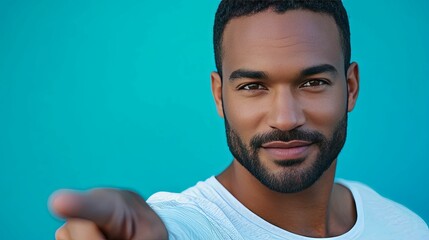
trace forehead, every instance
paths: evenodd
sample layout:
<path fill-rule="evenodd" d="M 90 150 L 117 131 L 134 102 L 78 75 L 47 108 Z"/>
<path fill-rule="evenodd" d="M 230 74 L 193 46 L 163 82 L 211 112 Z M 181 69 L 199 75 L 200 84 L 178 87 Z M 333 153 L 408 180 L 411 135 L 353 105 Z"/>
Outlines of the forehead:
<path fill-rule="evenodd" d="M 330 15 L 304 10 L 291 10 L 281 14 L 273 12 L 272 10 L 267 10 L 253 15 L 235 18 L 228 23 L 223 34 L 222 49 L 223 59 L 222 57 L 223 73 L 226 75 L 239 68 L 247 68 L 261 70 L 274 74 L 280 70 L 285 70 L 292 72 L 312 65 L 327 64 L 334 65 L 340 73 L 344 72 L 343 65 L 343 55 L 340 42 L 340 37 L 338 29 L 334 19 Z"/>

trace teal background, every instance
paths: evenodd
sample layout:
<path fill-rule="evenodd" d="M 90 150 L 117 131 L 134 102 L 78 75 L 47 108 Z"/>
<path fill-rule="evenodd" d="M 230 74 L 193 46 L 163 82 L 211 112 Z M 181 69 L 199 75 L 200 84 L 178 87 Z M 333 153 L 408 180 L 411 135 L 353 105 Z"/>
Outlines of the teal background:
<path fill-rule="evenodd" d="M 58 188 L 86 189 L 99 186 L 124 187 L 136 190 L 147 197 L 157 191 L 179 191 L 221 171 L 232 160 L 226 145 L 222 120 L 217 116 L 211 94 L 209 73 L 215 69 L 212 50 L 212 25 L 218 1 L 201 0 L 141 1 L 101 1 L 51 0 L 29 1 L 0 0 L 0 239 L 53 239 L 55 230 L 62 222 L 51 216 L 47 207 L 48 196 Z M 402 1 L 358 1 L 346 0 L 352 31 L 352 58 L 360 63 L 361 77 L 361 90 L 356 110 L 350 114 L 348 141 L 339 159 L 338 177 L 363 181 L 383 195 L 407 206 L 429 222 L 429 157 L 429 78 L 429 33 L 428 22 L 429 1 L 416 0 L 406 4 Z"/>

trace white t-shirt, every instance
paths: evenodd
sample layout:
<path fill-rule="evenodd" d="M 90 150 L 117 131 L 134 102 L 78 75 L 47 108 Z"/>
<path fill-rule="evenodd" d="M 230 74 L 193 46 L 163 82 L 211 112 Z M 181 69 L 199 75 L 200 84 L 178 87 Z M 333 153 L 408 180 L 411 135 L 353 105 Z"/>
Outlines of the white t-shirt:
<path fill-rule="evenodd" d="M 305 240 L 317 239 L 342 240 L 362 239 L 367 240 L 400 239 L 413 240 L 429 240 L 429 229 L 425 222 L 413 212 L 401 205 L 381 196 L 367 186 L 357 182 L 342 180 L 337 180 L 337 183 L 342 184 L 350 190 L 354 198 L 357 212 L 357 220 L 352 229 L 340 236 L 328 238 L 313 238 L 301 236 L 287 231 L 269 223 L 248 209 L 220 184 L 215 177 L 211 177 L 205 181 L 197 183 L 197 185 L 188 189 L 181 193 L 174 193 L 160 192 L 151 196 L 147 202 L 158 214 L 166 225 L 170 239 L 228 239 L 241 240 L 282 239 Z"/>

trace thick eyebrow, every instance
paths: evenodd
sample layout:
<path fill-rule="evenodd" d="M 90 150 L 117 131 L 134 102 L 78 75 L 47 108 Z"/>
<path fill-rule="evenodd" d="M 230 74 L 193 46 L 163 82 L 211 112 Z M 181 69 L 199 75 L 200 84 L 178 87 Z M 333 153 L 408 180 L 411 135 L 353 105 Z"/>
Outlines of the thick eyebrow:
<path fill-rule="evenodd" d="M 338 73 L 337 69 L 333 66 L 329 64 L 320 64 L 322 65 L 318 65 L 307 68 L 301 71 L 300 75 L 301 77 L 305 77 L 318 74 L 325 73 L 329 73 L 333 75 L 335 75 Z"/>
<path fill-rule="evenodd" d="M 262 71 L 258 71 L 243 69 L 239 69 L 232 72 L 229 78 L 230 81 L 234 81 L 234 80 L 242 78 L 257 79 L 265 79 L 267 78 L 267 74 L 266 73 Z"/>
<path fill-rule="evenodd" d="M 254 79 L 262 80 L 264 79 L 268 79 L 268 75 L 263 71 L 259 71 L 244 69 L 239 69 L 232 72 L 229 78 L 230 81 L 234 81 L 234 80 L 243 78 Z M 322 64 L 320 65 L 312 66 L 302 70 L 299 75 L 301 78 L 310 76 L 323 73 L 329 73 L 333 75 L 335 75 L 338 73 L 337 69 L 333 66 L 329 64 Z"/>

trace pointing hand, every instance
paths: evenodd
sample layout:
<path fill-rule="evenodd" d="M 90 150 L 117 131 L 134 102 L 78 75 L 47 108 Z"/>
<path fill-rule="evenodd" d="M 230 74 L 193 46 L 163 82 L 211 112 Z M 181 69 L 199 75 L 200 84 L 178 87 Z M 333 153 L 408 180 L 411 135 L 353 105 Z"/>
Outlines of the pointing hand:
<path fill-rule="evenodd" d="M 168 234 L 164 224 L 158 216 L 147 204 L 142 197 L 135 193 L 127 190 L 105 189 L 97 189 L 82 193 L 78 193 L 70 191 L 61 191 L 54 193 L 51 199 L 50 206 L 53 212 L 68 221 L 56 232 L 56 240 L 90 240 L 99 239 L 116 240 L 114 239 L 129 240 L 164 239 L 168 239 Z"/>

